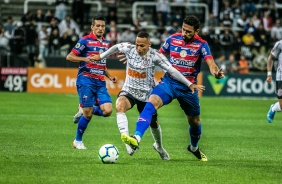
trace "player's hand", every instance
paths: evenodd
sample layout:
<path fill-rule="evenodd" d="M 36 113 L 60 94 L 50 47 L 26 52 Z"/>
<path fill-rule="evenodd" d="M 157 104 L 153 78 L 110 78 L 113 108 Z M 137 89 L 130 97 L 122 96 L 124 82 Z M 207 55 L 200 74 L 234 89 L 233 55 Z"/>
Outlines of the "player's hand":
<path fill-rule="evenodd" d="M 205 86 L 201 85 L 193 84 L 188 87 L 191 89 L 193 95 L 194 91 L 194 90 L 198 90 L 199 92 L 203 92 L 205 90 Z"/>
<path fill-rule="evenodd" d="M 111 77 L 108 78 L 114 83 L 118 82 L 117 81 L 117 77 L 115 76 Z"/>
<path fill-rule="evenodd" d="M 96 55 L 90 55 L 89 57 L 91 62 L 100 61 L 101 59 L 100 55 L 98 54 Z"/>
<path fill-rule="evenodd" d="M 270 84 L 272 80 L 272 76 L 270 75 L 266 77 L 268 78 L 266 80 L 268 84 Z"/>
<path fill-rule="evenodd" d="M 127 60 L 125 54 L 121 53 L 119 53 L 117 57 L 118 57 L 120 62 L 123 62 L 123 64 L 126 64 Z"/>
<path fill-rule="evenodd" d="M 214 75 L 216 79 L 220 79 L 225 77 L 224 73 L 221 67 L 218 71 L 219 72 L 215 72 Z"/>

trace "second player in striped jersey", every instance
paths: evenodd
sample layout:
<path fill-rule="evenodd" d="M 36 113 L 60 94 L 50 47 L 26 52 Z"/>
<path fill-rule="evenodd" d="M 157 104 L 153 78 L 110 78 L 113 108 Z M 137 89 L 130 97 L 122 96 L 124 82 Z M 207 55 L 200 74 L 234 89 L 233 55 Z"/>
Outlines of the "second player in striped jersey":
<path fill-rule="evenodd" d="M 125 54 L 127 63 L 126 68 L 126 79 L 118 98 L 116 102 L 117 122 L 119 129 L 121 134 L 129 135 L 128 125 L 128 121 L 125 112 L 130 109 L 136 104 L 138 109 L 139 113 L 142 111 L 149 96 L 152 90 L 155 86 L 154 75 L 155 70 L 155 66 L 159 66 L 172 76 L 177 80 L 182 83 L 193 91 L 196 89 L 200 91 L 204 90 L 204 86 L 200 85 L 194 84 L 189 81 L 169 63 L 168 59 L 164 55 L 158 51 L 150 47 L 151 45 L 150 41 L 149 34 L 145 32 L 140 32 L 137 36 L 135 45 L 127 43 L 121 43 L 113 46 L 107 51 L 99 55 L 94 56 L 91 59 L 98 61 L 110 55 L 115 53 L 120 52 Z M 152 134 L 156 142 L 153 145 L 154 149 L 158 152 L 163 160 L 168 160 L 169 156 L 165 150 L 162 145 L 161 128 L 157 121 L 157 113 L 154 113 L 152 122 L 150 125 Z M 128 153 L 131 155 L 135 152 L 127 145 Z"/>

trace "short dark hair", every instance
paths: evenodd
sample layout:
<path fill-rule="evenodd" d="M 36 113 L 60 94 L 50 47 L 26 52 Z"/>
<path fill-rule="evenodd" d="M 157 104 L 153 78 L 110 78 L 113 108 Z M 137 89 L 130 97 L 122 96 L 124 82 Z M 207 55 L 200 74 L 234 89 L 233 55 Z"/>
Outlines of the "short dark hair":
<path fill-rule="evenodd" d="M 96 20 L 100 20 L 106 22 L 105 18 L 103 16 L 99 15 L 98 15 L 92 18 L 92 24 L 94 24 Z"/>
<path fill-rule="evenodd" d="M 187 15 L 183 21 L 183 23 L 189 25 L 189 26 L 193 26 L 194 27 L 194 31 L 195 30 L 199 29 L 200 25 L 200 21 L 199 20 L 196 16 L 193 15 L 189 15 L 188 17 Z"/>
<path fill-rule="evenodd" d="M 138 33 L 137 36 L 137 37 L 141 38 L 145 38 L 149 39 L 150 36 L 149 35 L 147 32 L 142 31 Z"/>

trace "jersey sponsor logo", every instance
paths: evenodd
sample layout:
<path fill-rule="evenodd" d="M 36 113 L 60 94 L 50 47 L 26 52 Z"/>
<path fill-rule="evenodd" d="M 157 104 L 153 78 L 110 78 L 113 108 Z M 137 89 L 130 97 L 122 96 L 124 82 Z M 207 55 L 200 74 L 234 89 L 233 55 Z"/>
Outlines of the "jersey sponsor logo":
<path fill-rule="evenodd" d="M 82 45 L 79 47 L 79 50 L 83 50 L 85 47 L 86 46 Z"/>
<path fill-rule="evenodd" d="M 163 46 L 165 49 L 168 49 L 169 45 L 168 43 L 164 43 Z"/>
<path fill-rule="evenodd" d="M 75 46 L 75 48 L 79 48 L 80 47 L 80 43 L 77 43 Z"/>
<path fill-rule="evenodd" d="M 146 78 L 146 72 L 140 72 L 133 70 L 129 68 L 128 71 L 127 70 L 129 76 L 133 78 L 142 78 L 142 79 Z"/>
<path fill-rule="evenodd" d="M 205 48 L 202 48 L 201 51 L 204 56 L 207 55 L 207 52 Z"/>
<path fill-rule="evenodd" d="M 172 40 L 172 44 L 182 45 L 183 43 L 183 41 L 179 40 Z"/>
<path fill-rule="evenodd" d="M 94 69 L 90 69 L 90 73 L 93 74 L 98 74 L 103 75 L 104 71 Z"/>
<path fill-rule="evenodd" d="M 177 65 L 181 65 L 185 66 L 192 67 L 195 65 L 195 61 L 183 60 L 182 60 L 175 58 L 171 58 L 170 61 L 171 63 Z"/>
<path fill-rule="evenodd" d="M 147 121 L 143 118 L 139 117 L 138 120 L 139 121 Z"/>
<path fill-rule="evenodd" d="M 100 42 L 98 41 L 94 41 L 88 40 L 87 43 L 88 46 L 100 46 Z"/>

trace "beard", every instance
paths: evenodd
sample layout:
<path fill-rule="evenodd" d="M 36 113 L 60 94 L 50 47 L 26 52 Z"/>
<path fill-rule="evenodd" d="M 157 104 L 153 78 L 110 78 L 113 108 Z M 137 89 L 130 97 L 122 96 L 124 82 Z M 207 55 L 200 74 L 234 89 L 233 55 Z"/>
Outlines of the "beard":
<path fill-rule="evenodd" d="M 193 35 L 190 39 L 184 36 L 182 36 L 182 37 L 186 44 L 187 43 L 188 43 L 192 41 L 195 35 Z"/>

